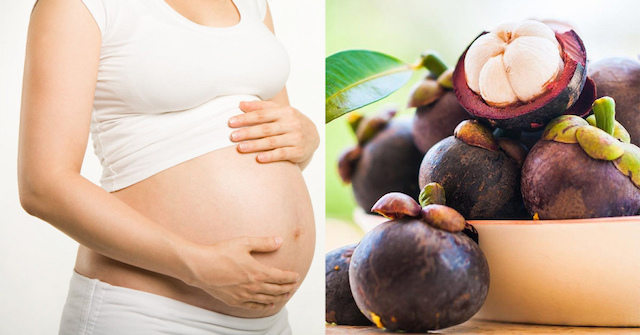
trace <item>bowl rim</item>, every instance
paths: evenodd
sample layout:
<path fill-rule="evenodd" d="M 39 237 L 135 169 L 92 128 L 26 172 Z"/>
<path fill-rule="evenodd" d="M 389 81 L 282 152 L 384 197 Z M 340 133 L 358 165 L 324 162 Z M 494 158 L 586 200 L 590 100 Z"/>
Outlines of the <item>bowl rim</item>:
<path fill-rule="evenodd" d="M 640 216 L 626 216 L 622 217 L 604 217 L 600 218 L 578 219 L 547 220 L 516 219 L 512 220 L 467 220 L 468 223 L 474 225 L 538 225 L 561 224 L 568 224 L 572 225 L 579 224 L 600 224 L 605 223 L 609 224 L 616 223 L 636 223 L 640 224 Z"/>

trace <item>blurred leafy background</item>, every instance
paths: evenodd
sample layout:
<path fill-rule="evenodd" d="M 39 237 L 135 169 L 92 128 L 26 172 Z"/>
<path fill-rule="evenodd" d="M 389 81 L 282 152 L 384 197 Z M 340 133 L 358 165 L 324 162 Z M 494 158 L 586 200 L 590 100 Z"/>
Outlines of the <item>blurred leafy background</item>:
<path fill-rule="evenodd" d="M 489 30 L 502 22 L 529 19 L 553 19 L 571 23 L 584 41 L 589 59 L 593 61 L 614 56 L 636 57 L 640 52 L 640 1 L 631 0 L 623 1 L 578 1 L 556 0 L 534 1 L 483 1 L 383 0 L 326 0 L 326 56 L 347 49 L 368 49 L 386 53 L 412 63 L 424 50 L 435 49 L 449 67 L 454 66 L 459 56 L 473 39 L 484 30 Z M 346 148 L 355 144 L 355 136 L 351 133 L 344 116 L 333 121 L 326 126 L 326 210 L 327 218 L 350 220 L 355 204 L 350 185 L 344 185 L 337 175 L 337 160 L 340 153 Z M 401 107 L 401 116 L 411 117 L 415 110 L 405 108 L 410 87 L 426 73 L 420 72 L 414 75 L 408 85 L 384 99 L 360 110 L 365 113 L 374 111 L 386 104 L 396 104 Z"/>

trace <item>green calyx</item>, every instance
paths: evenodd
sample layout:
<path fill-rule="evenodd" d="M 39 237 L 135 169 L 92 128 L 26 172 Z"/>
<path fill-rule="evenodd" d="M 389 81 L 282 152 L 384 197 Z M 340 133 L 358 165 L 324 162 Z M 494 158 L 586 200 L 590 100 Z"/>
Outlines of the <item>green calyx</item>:
<path fill-rule="evenodd" d="M 519 142 L 512 139 L 506 138 L 498 138 L 497 141 L 500 148 L 506 155 L 514 160 L 519 167 L 523 166 L 527 153 L 526 148 Z"/>
<path fill-rule="evenodd" d="M 577 141 L 584 151 L 592 158 L 597 159 L 611 161 L 618 158 L 623 155 L 625 151 L 622 143 L 601 129 L 591 126 L 582 126 L 576 130 L 575 134 Z"/>
<path fill-rule="evenodd" d="M 433 182 L 426 185 L 421 191 L 419 195 L 419 201 L 421 206 L 426 206 L 432 204 L 446 205 L 446 200 L 444 188 L 438 183 Z"/>
<path fill-rule="evenodd" d="M 364 118 L 361 120 L 357 121 L 357 125 L 356 136 L 359 144 L 363 145 L 372 139 L 376 134 L 387 126 L 390 121 L 397 113 L 397 109 L 393 106 L 389 106 L 378 111 L 375 115 L 368 117 Z"/>
<path fill-rule="evenodd" d="M 614 135 L 615 113 L 615 101 L 611 97 L 605 96 L 594 101 L 592 105 L 592 109 L 594 113 L 596 121 L 596 126 L 610 135 Z"/>
<path fill-rule="evenodd" d="M 443 74 L 448 68 L 446 64 L 442 61 L 436 52 L 432 50 L 429 50 L 424 52 L 421 56 L 419 65 L 425 68 L 431 72 L 436 78 Z"/>
<path fill-rule="evenodd" d="M 412 87 L 409 101 L 407 105 L 407 108 L 419 107 L 428 105 L 433 103 L 439 99 L 445 94 L 445 90 L 439 83 L 434 80 L 426 78 L 422 81 L 417 83 Z"/>
<path fill-rule="evenodd" d="M 453 69 L 448 69 L 440 75 L 437 79 L 437 83 L 442 87 L 446 89 L 453 89 L 453 84 L 452 80 L 453 74 Z"/>
<path fill-rule="evenodd" d="M 476 120 L 466 120 L 458 124 L 454 130 L 454 136 L 468 145 L 474 146 L 493 151 L 499 151 L 499 146 L 492 132 L 485 126 L 480 123 Z"/>
<path fill-rule="evenodd" d="M 574 115 L 563 115 L 551 121 L 545 129 L 542 138 L 544 140 L 570 144 L 578 144 L 590 158 L 601 160 L 611 161 L 621 173 L 629 177 L 634 184 L 640 188 L 640 148 L 630 142 L 629 134 L 624 127 L 613 118 L 615 114 L 614 110 L 615 104 L 612 98 L 605 97 L 595 101 L 593 105 L 594 115 L 589 116 L 586 120 Z"/>
<path fill-rule="evenodd" d="M 617 121 L 615 121 L 613 133 L 613 137 L 614 137 L 620 141 L 626 143 L 630 143 L 630 136 L 626 129 Z M 585 119 L 592 126 L 596 127 L 596 119 L 595 115 L 591 115 Z"/>
<path fill-rule="evenodd" d="M 583 119 L 578 116 L 572 115 L 562 115 L 552 120 L 546 127 L 541 138 L 544 140 L 565 143 L 578 143 L 575 134 L 577 129 L 582 126 L 588 126 L 589 124 Z"/>
<path fill-rule="evenodd" d="M 453 88 L 452 78 L 453 70 L 448 68 L 435 52 L 429 51 L 423 54 L 420 59 L 415 68 L 424 67 L 431 73 L 427 77 L 413 86 L 409 95 L 409 101 L 407 105 L 408 108 L 419 107 L 428 105 L 434 103 L 444 95 L 446 91 Z"/>
<path fill-rule="evenodd" d="M 622 172 L 626 176 L 630 177 L 635 186 L 640 188 L 640 149 L 635 145 L 627 143 L 623 143 L 624 150 L 624 154 L 620 157 L 618 159 L 614 160 L 614 164 L 618 170 Z"/>

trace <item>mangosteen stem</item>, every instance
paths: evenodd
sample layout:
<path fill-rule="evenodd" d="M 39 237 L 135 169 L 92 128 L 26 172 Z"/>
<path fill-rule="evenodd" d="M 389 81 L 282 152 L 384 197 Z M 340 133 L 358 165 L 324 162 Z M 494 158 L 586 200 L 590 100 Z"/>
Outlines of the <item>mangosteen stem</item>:
<path fill-rule="evenodd" d="M 597 127 L 611 135 L 615 134 L 614 133 L 615 123 L 615 103 L 614 99 L 608 96 L 605 96 L 594 101 L 592 107 L 596 120 L 596 125 Z"/>
<path fill-rule="evenodd" d="M 433 204 L 445 205 L 446 200 L 444 188 L 438 183 L 433 182 L 426 185 L 422 190 L 419 195 L 419 199 L 420 205 L 424 207 L 428 205 Z"/>
<path fill-rule="evenodd" d="M 421 55 L 420 62 L 415 68 L 424 67 L 428 70 L 437 78 L 448 69 L 447 65 L 441 60 L 435 51 L 429 50 Z"/>

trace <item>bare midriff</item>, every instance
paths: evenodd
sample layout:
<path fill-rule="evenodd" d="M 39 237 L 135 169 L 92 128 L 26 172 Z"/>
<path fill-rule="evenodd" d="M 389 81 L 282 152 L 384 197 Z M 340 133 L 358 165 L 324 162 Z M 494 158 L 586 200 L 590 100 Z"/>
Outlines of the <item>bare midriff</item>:
<path fill-rule="evenodd" d="M 258 163 L 255 158 L 256 154 L 240 154 L 233 145 L 211 152 L 177 165 L 112 194 L 139 212 L 184 238 L 197 243 L 207 245 L 241 236 L 282 236 L 284 241 L 277 251 L 270 253 L 253 253 L 254 257 L 263 264 L 285 270 L 298 272 L 302 280 L 309 269 L 313 255 L 315 242 L 315 226 L 310 197 L 300 170 L 296 164 L 288 162 Z M 109 284 L 153 293 L 217 312 L 238 317 L 256 318 L 276 314 L 287 301 L 278 302 L 274 308 L 260 311 L 228 306 L 200 289 L 186 284 L 178 279 L 132 266 L 101 255 L 80 245 L 75 268 L 77 272 L 90 278 L 96 278 Z"/>

